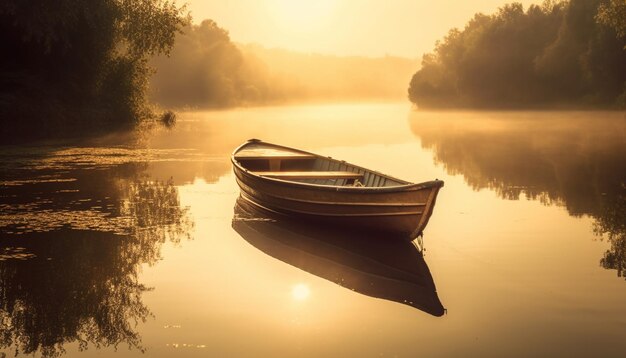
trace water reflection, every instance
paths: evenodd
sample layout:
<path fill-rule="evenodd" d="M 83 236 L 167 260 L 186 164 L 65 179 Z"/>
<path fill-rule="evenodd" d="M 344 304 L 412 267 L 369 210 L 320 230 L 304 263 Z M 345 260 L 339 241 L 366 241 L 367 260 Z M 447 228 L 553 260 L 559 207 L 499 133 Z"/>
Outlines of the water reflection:
<path fill-rule="evenodd" d="M 188 236 L 192 223 L 185 208 L 180 208 L 178 192 L 172 181 L 153 180 L 144 174 L 147 164 L 135 163 L 94 167 L 50 166 L 34 167 L 30 165 L 19 166 L 17 160 L 14 165 L 5 165 L 2 172 L 0 230 L 0 348 L 11 349 L 17 354 L 33 354 L 38 352 L 44 357 L 62 356 L 68 343 L 78 343 L 80 350 L 122 345 L 143 351 L 137 325 L 150 316 L 150 309 L 143 303 L 142 294 L 151 289 L 140 282 L 138 277 L 143 264 L 153 265 L 161 258 L 161 247 L 166 242 L 177 242 Z"/>
<path fill-rule="evenodd" d="M 600 262 L 603 267 L 617 270 L 619 277 L 624 275 L 626 231 L 625 224 L 626 164 L 626 115 L 622 112 L 558 112 L 558 116 L 548 112 L 490 113 L 414 113 L 410 117 L 411 130 L 422 140 L 422 146 L 433 150 L 436 162 L 443 164 L 449 173 L 462 175 L 470 186 L 476 190 L 487 188 L 494 191 L 502 198 L 516 200 L 523 196 L 547 205 L 562 205 L 573 216 L 589 215 L 595 219 L 594 232 L 610 241 L 611 247 Z"/>
<path fill-rule="evenodd" d="M 414 307 L 435 316 L 443 315 L 444 309 L 438 297 L 433 279 L 421 252 L 412 243 L 401 241 L 393 241 L 378 237 L 374 237 L 299 223 L 286 217 L 277 216 L 260 210 L 240 197 L 235 206 L 235 215 L 232 222 L 233 228 L 247 241 L 255 247 L 269 255 L 303 270 L 347 288 L 366 295 L 398 302 Z M 308 288 L 296 286 L 292 294 L 302 299 L 309 295 Z"/>
<path fill-rule="evenodd" d="M 600 236 L 606 237 L 610 244 L 610 249 L 606 251 L 600 262 L 603 268 L 616 270 L 619 277 L 626 277 L 626 196 L 622 194 L 614 198 L 607 199 L 604 209 L 596 219 L 594 226 L 594 232 Z"/>
<path fill-rule="evenodd" d="M 310 290 L 308 286 L 306 284 L 300 283 L 293 287 L 291 293 L 292 297 L 296 300 L 300 300 L 300 301 L 304 300 L 308 298 L 310 294 Z"/>

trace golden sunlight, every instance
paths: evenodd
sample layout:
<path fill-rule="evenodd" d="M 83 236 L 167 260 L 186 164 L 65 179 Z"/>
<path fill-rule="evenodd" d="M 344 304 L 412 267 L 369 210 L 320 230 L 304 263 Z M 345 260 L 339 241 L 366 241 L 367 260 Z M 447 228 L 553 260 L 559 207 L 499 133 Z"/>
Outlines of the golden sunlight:
<path fill-rule="evenodd" d="M 310 294 L 310 290 L 308 286 L 306 284 L 300 283 L 295 285 L 292 288 L 291 294 L 293 299 L 300 301 L 304 300 L 308 298 Z"/>
<path fill-rule="evenodd" d="M 318 0 L 314 1 L 306 0 L 271 0 L 267 5 L 276 22 L 280 25 L 291 29 L 301 31 L 305 30 L 309 31 L 317 29 L 329 18 L 336 4 L 335 0 Z"/>

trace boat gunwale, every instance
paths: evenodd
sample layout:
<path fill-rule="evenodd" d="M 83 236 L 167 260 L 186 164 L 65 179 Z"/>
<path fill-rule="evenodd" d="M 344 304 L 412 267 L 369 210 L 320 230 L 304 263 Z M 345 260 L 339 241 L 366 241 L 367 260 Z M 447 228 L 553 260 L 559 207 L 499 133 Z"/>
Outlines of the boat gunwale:
<path fill-rule="evenodd" d="M 366 193 L 370 194 L 381 193 L 413 191 L 432 188 L 441 188 L 445 183 L 440 180 L 429 181 L 420 183 L 413 183 L 397 178 L 363 167 L 347 162 L 335 159 L 331 157 L 325 157 L 315 153 L 305 151 L 298 149 L 266 142 L 256 139 L 250 139 L 236 148 L 231 155 L 231 163 L 242 173 L 257 179 L 276 183 L 276 184 L 292 186 L 302 188 L 309 188 L 317 190 L 321 190 L 343 192 Z M 253 143 L 261 143 L 276 147 L 313 155 L 317 158 L 322 158 L 344 163 L 371 173 L 405 184 L 393 186 L 375 187 L 366 187 L 338 186 L 307 183 L 268 177 L 259 175 L 245 168 L 235 159 L 235 155 L 246 146 Z"/>

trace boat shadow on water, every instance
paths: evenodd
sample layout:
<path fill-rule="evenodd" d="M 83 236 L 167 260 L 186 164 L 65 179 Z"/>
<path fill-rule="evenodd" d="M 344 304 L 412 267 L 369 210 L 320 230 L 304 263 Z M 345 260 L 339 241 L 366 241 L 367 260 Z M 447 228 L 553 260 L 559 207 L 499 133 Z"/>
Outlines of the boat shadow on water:
<path fill-rule="evenodd" d="M 405 304 L 435 316 L 441 316 L 446 312 L 439 299 L 431 273 L 418 246 L 414 243 L 400 240 L 388 240 L 363 232 L 348 231 L 337 227 L 330 227 L 298 221 L 288 216 L 270 212 L 262 209 L 240 196 L 236 201 L 232 223 L 233 229 L 249 243 L 266 254 L 305 271 L 362 294 Z"/>

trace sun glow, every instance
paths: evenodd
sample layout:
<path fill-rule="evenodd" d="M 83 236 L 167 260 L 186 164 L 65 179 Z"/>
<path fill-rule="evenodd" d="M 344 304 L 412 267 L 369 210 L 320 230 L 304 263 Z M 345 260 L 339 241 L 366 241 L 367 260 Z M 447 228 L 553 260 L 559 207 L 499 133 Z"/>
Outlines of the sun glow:
<path fill-rule="evenodd" d="M 278 24 L 290 29 L 298 31 L 311 30 L 319 29 L 329 18 L 335 6 L 335 0 L 272 0 L 268 5 L 274 19 Z"/>
<path fill-rule="evenodd" d="M 293 299 L 300 301 L 304 300 L 308 298 L 310 294 L 310 290 L 308 286 L 302 283 L 300 283 L 293 286 L 291 293 Z"/>

